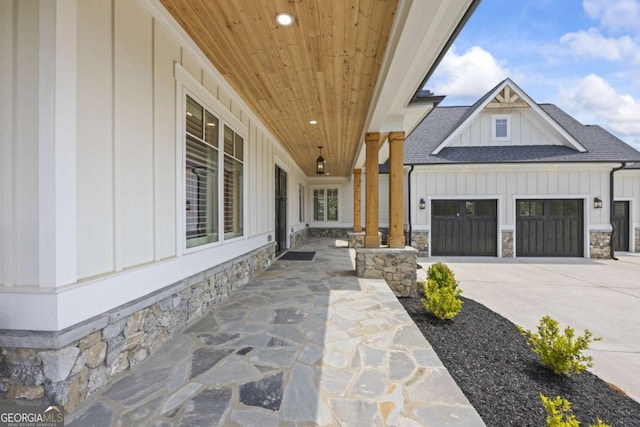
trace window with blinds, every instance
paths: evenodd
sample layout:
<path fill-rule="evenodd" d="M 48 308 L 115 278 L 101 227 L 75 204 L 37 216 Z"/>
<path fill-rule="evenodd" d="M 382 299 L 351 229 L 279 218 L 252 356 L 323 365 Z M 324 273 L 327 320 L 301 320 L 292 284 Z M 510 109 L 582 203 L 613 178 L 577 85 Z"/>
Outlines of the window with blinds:
<path fill-rule="evenodd" d="M 186 246 L 189 248 L 218 241 L 218 150 L 218 141 L 219 123 L 218 119 L 188 95 L 186 100 L 185 171 L 185 214 Z"/>
<path fill-rule="evenodd" d="M 224 164 L 223 168 L 224 178 L 223 200 L 224 204 L 224 235 L 225 239 L 237 237 L 243 235 L 243 138 L 228 127 L 224 125 Z"/>

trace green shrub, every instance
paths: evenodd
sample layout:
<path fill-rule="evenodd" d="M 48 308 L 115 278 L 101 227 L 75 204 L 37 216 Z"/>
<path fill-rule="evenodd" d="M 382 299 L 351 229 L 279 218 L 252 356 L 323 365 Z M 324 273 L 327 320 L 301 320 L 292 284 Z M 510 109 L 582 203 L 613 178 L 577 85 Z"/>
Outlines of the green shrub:
<path fill-rule="evenodd" d="M 544 316 L 539 322 L 537 334 L 518 326 L 517 327 L 521 334 L 527 339 L 527 343 L 540 358 L 541 362 L 551 369 L 557 374 L 568 375 L 581 372 L 588 368 L 593 366 L 592 357 L 582 354 L 583 351 L 588 349 L 589 345 L 592 341 L 597 341 L 602 338 L 592 338 L 592 333 L 586 329 L 584 335 L 576 337 L 573 328 L 566 326 L 563 336 L 560 332 L 558 322 L 549 316 Z"/>
<path fill-rule="evenodd" d="M 580 424 L 573 414 L 571 408 L 571 403 L 558 395 L 555 399 L 548 398 L 540 392 L 540 396 L 544 408 L 547 415 L 546 420 L 546 427 L 579 427 Z"/>
<path fill-rule="evenodd" d="M 439 287 L 451 287 L 456 289 L 458 285 L 453 272 L 447 265 L 441 262 L 433 264 L 428 268 L 427 273 L 428 280 L 435 281 Z"/>
<path fill-rule="evenodd" d="M 421 301 L 426 311 L 432 314 L 442 320 L 453 318 L 459 313 L 462 307 L 462 300 L 458 298 L 462 291 L 458 288 L 458 284 L 452 271 L 448 266 L 440 262 L 429 266 L 427 282 L 422 282 L 421 285 L 424 296 Z"/>
<path fill-rule="evenodd" d="M 540 392 L 540 397 L 547 416 L 546 421 L 546 427 L 579 427 L 580 423 L 573 414 L 571 408 L 571 403 L 562 397 L 558 396 L 553 399 L 547 397 Z M 588 427 L 611 427 L 598 418 L 596 424 L 592 424 Z"/>

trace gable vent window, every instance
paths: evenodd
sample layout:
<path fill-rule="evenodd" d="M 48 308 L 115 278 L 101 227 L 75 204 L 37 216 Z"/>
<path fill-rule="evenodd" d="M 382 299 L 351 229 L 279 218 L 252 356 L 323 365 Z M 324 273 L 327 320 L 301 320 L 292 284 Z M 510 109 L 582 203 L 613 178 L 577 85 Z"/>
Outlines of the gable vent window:
<path fill-rule="evenodd" d="M 510 116 L 506 115 L 499 115 L 501 116 L 493 115 L 492 118 L 493 125 L 492 128 L 492 139 L 496 141 L 505 141 L 510 140 Z"/>

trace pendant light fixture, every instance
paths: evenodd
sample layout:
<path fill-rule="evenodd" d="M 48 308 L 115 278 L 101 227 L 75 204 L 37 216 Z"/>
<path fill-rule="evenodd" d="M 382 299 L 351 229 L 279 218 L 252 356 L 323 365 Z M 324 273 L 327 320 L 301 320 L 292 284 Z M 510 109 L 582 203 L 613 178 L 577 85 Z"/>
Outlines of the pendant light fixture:
<path fill-rule="evenodd" d="M 319 146 L 319 155 L 316 161 L 316 173 L 319 175 L 324 175 L 325 173 L 325 169 L 324 165 L 325 161 L 323 157 L 322 156 L 322 146 Z"/>

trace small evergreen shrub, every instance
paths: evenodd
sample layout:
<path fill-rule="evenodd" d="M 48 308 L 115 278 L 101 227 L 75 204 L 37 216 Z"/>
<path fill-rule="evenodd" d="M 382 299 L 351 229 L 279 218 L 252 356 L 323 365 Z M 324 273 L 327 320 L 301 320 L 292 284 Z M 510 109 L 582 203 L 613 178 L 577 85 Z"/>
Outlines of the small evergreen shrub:
<path fill-rule="evenodd" d="M 456 280 L 453 271 L 445 264 L 441 262 L 437 262 L 429 267 L 427 271 L 427 276 L 429 280 L 433 280 L 437 283 L 439 287 L 448 287 L 457 288 L 458 284 Z"/>
<path fill-rule="evenodd" d="M 540 393 L 540 397 L 547 416 L 546 421 L 546 427 L 579 427 L 580 423 L 573 414 L 571 407 L 571 403 L 565 399 L 559 396 L 552 399 Z M 591 423 L 589 427 L 612 427 L 605 423 L 598 417 L 595 425 Z"/>
<path fill-rule="evenodd" d="M 552 399 L 540 393 L 540 397 L 544 408 L 547 415 L 546 420 L 546 427 L 579 427 L 580 424 L 573 414 L 571 408 L 571 403 L 562 397 L 558 396 Z"/>
<path fill-rule="evenodd" d="M 537 334 L 518 326 L 517 327 L 520 333 L 527 339 L 527 343 L 534 353 L 540 357 L 541 362 L 551 369 L 555 373 L 569 376 L 574 373 L 579 373 L 588 368 L 593 366 L 592 357 L 582 354 L 583 351 L 588 349 L 589 345 L 592 341 L 598 341 L 602 338 L 593 338 L 590 331 L 586 329 L 583 336 L 575 337 L 574 329 L 568 326 L 564 330 L 564 334 L 560 333 L 558 322 L 549 316 L 544 316 L 539 322 Z"/>
<path fill-rule="evenodd" d="M 439 262 L 429 267 L 427 282 L 422 282 L 421 285 L 424 296 L 421 301 L 426 311 L 432 314 L 441 320 L 450 319 L 456 316 L 461 311 L 463 301 L 458 297 L 463 291 L 457 287 L 459 286 L 451 269 L 445 264 Z"/>

